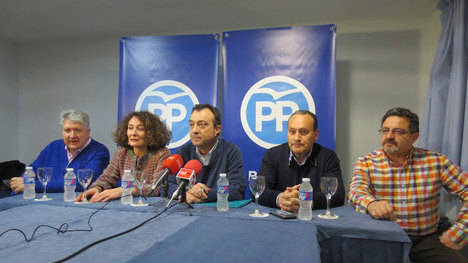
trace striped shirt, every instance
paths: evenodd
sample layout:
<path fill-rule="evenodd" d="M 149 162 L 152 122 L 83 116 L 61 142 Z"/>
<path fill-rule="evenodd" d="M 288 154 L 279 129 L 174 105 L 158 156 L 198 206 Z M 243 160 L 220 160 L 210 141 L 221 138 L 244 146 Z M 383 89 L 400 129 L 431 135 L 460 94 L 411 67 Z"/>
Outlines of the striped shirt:
<path fill-rule="evenodd" d="M 449 192 L 457 195 L 462 201 L 462 206 L 456 222 L 448 231 L 449 236 L 453 242 L 463 246 L 468 242 L 468 174 L 455 165 L 446 157 L 438 153 L 419 148 L 413 148 L 405 165 L 398 167 L 391 166 L 390 161 L 386 156 L 383 150 L 378 150 L 359 158 L 354 165 L 354 174 L 350 185 L 349 200 L 358 212 L 367 213 L 367 207 L 371 202 L 376 200 L 387 201 L 392 205 L 396 217 L 396 221 L 409 235 L 420 236 L 431 234 L 437 231 L 440 215 L 439 211 L 440 195 L 442 186 Z"/>

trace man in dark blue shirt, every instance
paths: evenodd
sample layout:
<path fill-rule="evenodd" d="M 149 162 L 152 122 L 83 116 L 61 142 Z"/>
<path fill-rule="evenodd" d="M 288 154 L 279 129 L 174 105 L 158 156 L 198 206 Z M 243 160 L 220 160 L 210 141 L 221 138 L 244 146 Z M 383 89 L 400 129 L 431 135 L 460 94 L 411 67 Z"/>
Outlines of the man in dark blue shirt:
<path fill-rule="evenodd" d="M 216 187 L 218 178 L 220 173 L 226 173 L 229 181 L 229 200 L 239 200 L 243 199 L 246 185 L 245 180 L 243 162 L 240 150 L 236 145 L 221 138 L 220 139 L 221 127 L 221 112 L 215 107 L 208 104 L 198 104 L 193 107 L 189 122 L 191 142 L 178 149 L 177 153 L 181 155 L 185 163 L 191 160 L 199 160 L 203 166 L 202 170 L 196 179 L 196 183 L 191 189 L 187 191 L 186 198 L 187 203 L 213 202 L 217 200 L 217 191 Z M 169 195 L 170 197 L 177 187 L 175 176 L 170 176 L 168 181 L 169 183 Z"/>

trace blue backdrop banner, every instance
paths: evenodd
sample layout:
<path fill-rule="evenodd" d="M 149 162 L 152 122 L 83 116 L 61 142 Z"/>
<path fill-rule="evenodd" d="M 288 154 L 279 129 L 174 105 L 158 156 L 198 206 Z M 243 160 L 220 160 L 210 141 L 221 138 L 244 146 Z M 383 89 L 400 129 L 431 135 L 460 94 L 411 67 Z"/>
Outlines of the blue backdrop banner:
<path fill-rule="evenodd" d="M 287 141 L 287 120 L 292 113 L 299 109 L 307 109 L 317 114 L 319 129 L 319 138 L 317 142 L 328 148 L 335 149 L 336 68 L 335 49 L 336 25 L 322 25 L 267 29 L 223 32 L 223 73 L 224 77 L 223 94 L 223 137 L 235 143 L 240 147 L 243 154 L 244 164 L 247 171 L 246 176 L 250 173 L 258 171 L 264 154 L 267 149 Z"/>
<path fill-rule="evenodd" d="M 218 81 L 219 42 L 218 35 L 186 35 L 180 36 L 125 37 L 120 39 L 120 70 L 118 116 L 119 121 L 130 112 L 142 110 L 149 111 L 159 116 L 173 133 L 169 148 L 175 149 L 189 141 L 189 127 L 188 123 L 192 107 L 199 103 L 207 103 L 216 105 Z"/>

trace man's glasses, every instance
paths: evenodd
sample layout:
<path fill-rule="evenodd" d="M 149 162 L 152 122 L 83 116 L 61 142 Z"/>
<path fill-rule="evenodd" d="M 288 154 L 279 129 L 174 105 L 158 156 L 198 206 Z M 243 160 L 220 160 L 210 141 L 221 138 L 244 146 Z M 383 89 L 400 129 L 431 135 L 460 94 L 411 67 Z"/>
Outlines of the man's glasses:
<path fill-rule="evenodd" d="M 396 135 L 404 135 L 410 132 L 403 129 L 395 128 L 397 129 L 381 128 L 383 129 L 379 129 L 378 132 L 383 135 L 387 135 L 391 133 L 395 134 Z"/>

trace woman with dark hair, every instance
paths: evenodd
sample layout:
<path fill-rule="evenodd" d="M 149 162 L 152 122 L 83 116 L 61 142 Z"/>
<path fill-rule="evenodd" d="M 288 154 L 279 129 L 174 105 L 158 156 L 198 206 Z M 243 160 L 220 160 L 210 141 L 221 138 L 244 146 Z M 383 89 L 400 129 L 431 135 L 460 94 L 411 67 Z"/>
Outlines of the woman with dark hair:
<path fill-rule="evenodd" d="M 122 192 L 122 188 L 116 185 L 123 175 L 124 170 L 139 170 L 143 172 L 139 173 L 150 183 L 157 180 L 162 171 L 162 162 L 169 156 L 170 152 L 166 146 L 169 142 L 171 137 L 170 133 L 162 121 L 155 115 L 151 113 L 142 111 L 140 112 L 132 112 L 125 117 L 120 123 L 114 135 L 114 140 L 119 146 L 110 163 L 97 180 L 91 185 L 90 189 L 77 197 L 75 201 L 80 201 L 85 198 L 90 199 L 91 202 L 107 201 L 120 198 Z M 149 185 L 142 190 L 144 195 L 150 191 Z M 153 192 L 154 196 L 159 196 L 159 189 Z M 132 188 L 132 194 L 136 194 L 136 189 Z"/>

